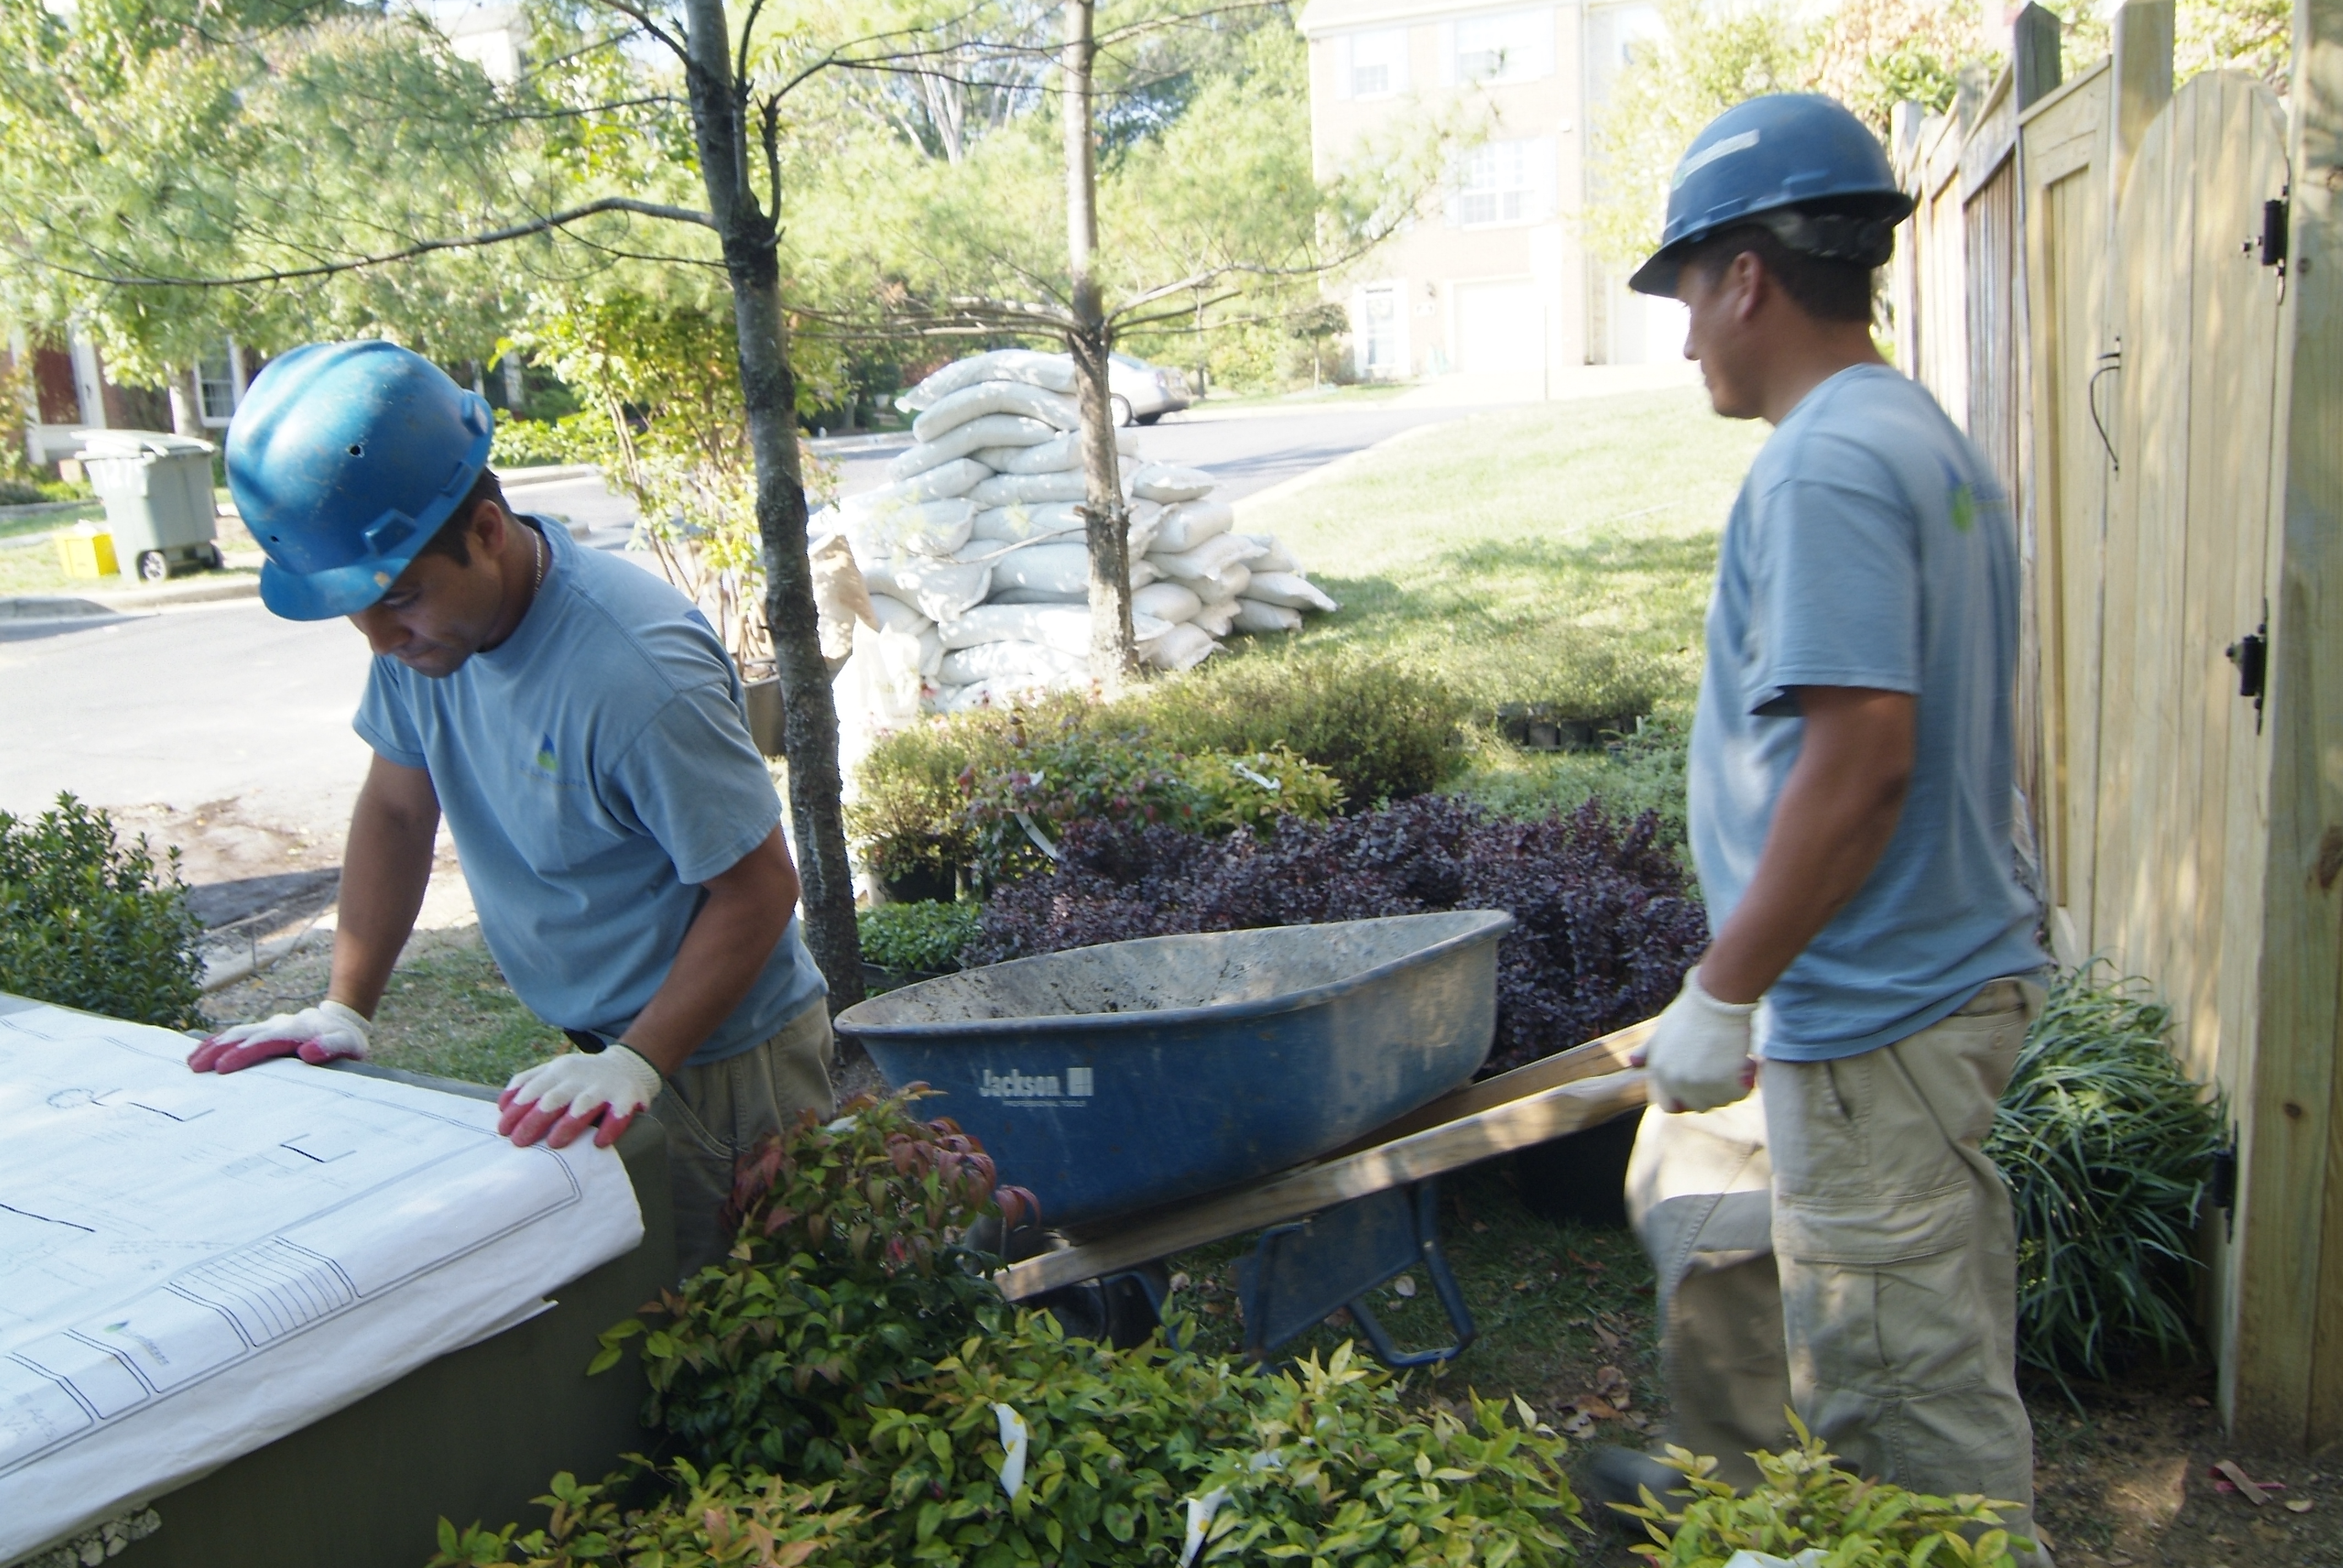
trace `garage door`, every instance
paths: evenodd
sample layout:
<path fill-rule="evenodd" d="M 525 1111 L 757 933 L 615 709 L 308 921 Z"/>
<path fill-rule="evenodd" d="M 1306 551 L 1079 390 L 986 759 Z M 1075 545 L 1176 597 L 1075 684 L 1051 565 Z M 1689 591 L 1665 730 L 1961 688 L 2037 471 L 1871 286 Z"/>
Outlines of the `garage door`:
<path fill-rule="evenodd" d="M 1537 290 L 1529 283 L 1457 284 L 1454 293 L 1458 368 L 1472 373 L 1531 371 L 1539 368 L 1546 333 Z"/>

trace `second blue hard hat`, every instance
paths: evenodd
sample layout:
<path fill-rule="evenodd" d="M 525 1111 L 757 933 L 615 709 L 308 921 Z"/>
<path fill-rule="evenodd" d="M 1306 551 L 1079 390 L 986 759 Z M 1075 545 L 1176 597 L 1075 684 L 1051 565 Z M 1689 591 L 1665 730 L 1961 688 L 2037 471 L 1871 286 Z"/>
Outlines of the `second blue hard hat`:
<path fill-rule="evenodd" d="M 1914 210 L 1875 136 L 1850 112 L 1830 97 L 1785 93 L 1753 98 L 1725 111 L 1699 133 L 1674 170 L 1660 246 L 1629 280 L 1631 287 L 1645 294 L 1674 295 L 1681 258 L 1693 246 L 1725 227 L 1775 214 L 1807 216 L 1819 223 L 1768 222 L 1791 247 L 1877 266 L 1887 260 L 1892 227 Z"/>
<path fill-rule="evenodd" d="M 495 426 L 488 405 L 417 354 L 385 341 L 307 345 L 272 360 L 250 385 L 231 422 L 225 448 L 228 484 L 243 522 L 266 556 L 260 595 L 271 611 L 288 619 L 315 620 L 355 613 L 374 604 L 452 514 L 487 465 Z"/>

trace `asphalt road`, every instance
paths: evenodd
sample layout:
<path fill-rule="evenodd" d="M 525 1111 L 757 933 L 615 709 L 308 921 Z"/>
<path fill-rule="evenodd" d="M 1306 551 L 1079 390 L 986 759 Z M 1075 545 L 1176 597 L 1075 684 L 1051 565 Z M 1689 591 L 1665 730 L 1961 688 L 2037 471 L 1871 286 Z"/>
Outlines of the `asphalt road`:
<path fill-rule="evenodd" d="M 96 805 L 133 809 L 177 836 L 203 834 L 226 820 L 247 833 L 265 829 L 268 844 L 307 839 L 317 858 L 334 859 L 369 754 L 348 727 L 367 666 L 364 642 L 345 622 L 287 623 L 247 600 L 131 617 L 14 625 L 0 620 L 0 811 L 37 812 L 65 789 Z M 1314 407 L 1303 405 L 1174 419 L 1140 433 L 1140 457 L 1198 466 L 1222 477 L 1222 496 L 1237 499 L 1421 424 L 1460 417 L 1462 408 Z M 633 511 L 592 478 L 515 489 L 515 505 L 591 526 L 588 543 L 621 548 Z M 824 442 L 840 456 L 849 491 L 882 482 L 884 462 L 904 445 Z M 260 870 L 236 853 L 214 874 Z"/>

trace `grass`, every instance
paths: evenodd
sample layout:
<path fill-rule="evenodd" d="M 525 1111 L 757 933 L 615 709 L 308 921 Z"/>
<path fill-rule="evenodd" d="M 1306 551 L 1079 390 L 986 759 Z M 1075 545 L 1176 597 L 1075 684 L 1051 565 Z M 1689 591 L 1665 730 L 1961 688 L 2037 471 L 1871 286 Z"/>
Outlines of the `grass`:
<path fill-rule="evenodd" d="M 1353 653 L 1438 675 L 1464 699 L 1463 765 L 1456 788 L 1501 809 L 1531 812 L 1574 806 L 1593 795 L 1630 811 L 1656 807 L 1681 829 L 1681 747 L 1700 672 L 1702 631 L 1721 528 L 1743 475 L 1767 431 L 1762 425 L 1718 419 L 1700 388 L 1685 387 L 1526 407 L 1418 428 L 1362 456 L 1340 474 L 1248 511 L 1247 528 L 1274 533 L 1343 607 L 1289 638 L 1240 639 L 1231 649 L 1242 657 L 1300 660 Z M 1495 737 L 1497 709 L 1511 702 L 1549 703 L 1567 715 L 1617 721 L 1656 711 L 1661 722 L 1647 742 L 1614 754 L 1528 754 Z M 1214 661 L 1186 679 L 1212 679 Z"/>
<path fill-rule="evenodd" d="M 562 1036 L 534 1016 L 508 986 L 474 926 L 447 930 L 417 932 L 402 954 L 374 1020 L 368 1060 L 380 1065 L 499 1087 L 516 1071 L 567 1049 Z M 206 999 L 205 1011 L 218 1023 L 249 1020 L 313 1004 L 324 996 L 330 966 L 330 937 L 317 936 L 269 970 Z"/>
<path fill-rule="evenodd" d="M 103 508 L 98 502 L 89 501 L 69 508 L 33 509 L 0 508 L 0 541 L 45 533 L 84 521 L 96 521 L 103 518 Z"/>
<path fill-rule="evenodd" d="M 68 575 L 52 546 L 45 544 L 0 550 L 0 595 L 69 595 L 136 589 L 159 586 L 147 584 L 133 574 L 122 573 L 95 578 Z M 173 581 L 255 575 L 240 568 L 231 568 L 216 572 L 204 570 L 175 577 Z"/>

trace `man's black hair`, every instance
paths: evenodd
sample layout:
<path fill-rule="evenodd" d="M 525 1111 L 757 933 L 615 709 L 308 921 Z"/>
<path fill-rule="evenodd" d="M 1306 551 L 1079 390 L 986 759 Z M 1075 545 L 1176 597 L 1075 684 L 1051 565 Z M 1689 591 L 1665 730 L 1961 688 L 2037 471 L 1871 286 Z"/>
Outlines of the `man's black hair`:
<path fill-rule="evenodd" d="M 511 508 L 504 497 L 498 478 L 492 469 L 484 467 L 469 490 L 417 556 L 436 554 L 448 558 L 461 568 L 470 565 L 469 537 L 471 521 L 482 501 L 492 501 L 509 516 Z"/>
<path fill-rule="evenodd" d="M 1820 321 L 1870 323 L 1874 317 L 1874 268 L 1856 261 L 1824 257 L 1792 248 L 1765 226 L 1754 223 L 1732 226 L 1694 244 L 1684 256 L 1684 266 L 1699 268 L 1711 282 L 1742 252 L 1755 253 L 1766 272 L 1807 315 Z"/>

